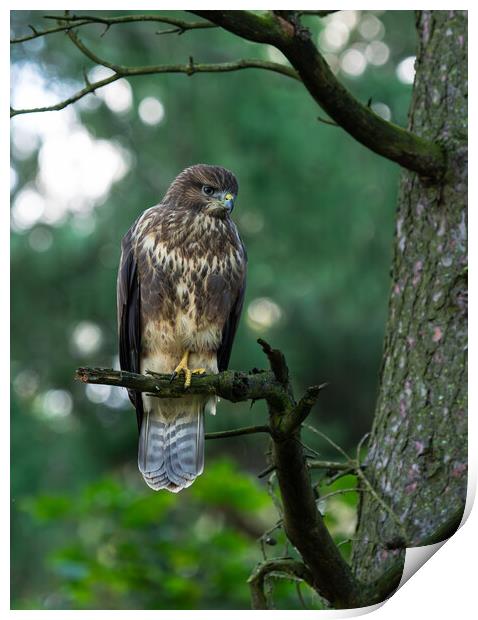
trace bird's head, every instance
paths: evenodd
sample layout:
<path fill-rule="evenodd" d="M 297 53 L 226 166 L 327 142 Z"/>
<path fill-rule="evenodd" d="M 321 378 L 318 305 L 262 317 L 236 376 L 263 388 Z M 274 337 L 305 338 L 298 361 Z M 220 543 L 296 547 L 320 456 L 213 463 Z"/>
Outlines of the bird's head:
<path fill-rule="evenodd" d="M 228 170 L 222 167 L 203 164 L 199 164 L 187 168 L 178 175 L 171 185 L 165 197 L 165 202 L 181 209 L 189 209 L 205 215 L 223 219 L 227 218 L 234 208 L 234 204 L 238 191 L 238 184 L 234 175 Z"/>

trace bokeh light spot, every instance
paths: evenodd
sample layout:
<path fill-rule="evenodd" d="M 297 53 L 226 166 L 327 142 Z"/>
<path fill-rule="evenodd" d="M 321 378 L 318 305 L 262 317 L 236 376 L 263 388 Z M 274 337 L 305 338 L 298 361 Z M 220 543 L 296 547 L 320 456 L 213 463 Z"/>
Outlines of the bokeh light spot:
<path fill-rule="evenodd" d="M 99 350 L 103 340 L 102 332 L 99 326 L 89 321 L 84 321 L 77 324 L 72 333 L 72 343 L 75 350 L 78 354 L 83 355 L 93 354 Z"/>
<path fill-rule="evenodd" d="M 72 226 L 76 233 L 80 236 L 86 237 L 94 232 L 96 227 L 96 223 L 93 214 L 87 213 L 78 213 L 73 216 L 71 222 Z"/>
<path fill-rule="evenodd" d="M 237 218 L 240 227 L 242 231 L 246 234 L 252 235 L 259 233 L 263 229 L 264 225 L 264 217 L 260 212 L 251 210 L 239 210 Z"/>
<path fill-rule="evenodd" d="M 144 124 L 152 126 L 159 124 L 163 120 L 165 113 L 164 107 L 160 100 L 155 97 L 150 96 L 143 99 L 140 103 L 138 109 L 138 113 L 141 120 Z"/>
<path fill-rule="evenodd" d="M 319 35 L 319 46 L 325 51 L 330 52 L 334 52 L 342 50 L 348 42 L 350 31 L 346 24 L 341 21 L 334 20 L 329 22 Z"/>
<path fill-rule="evenodd" d="M 50 418 L 66 417 L 71 414 L 73 406 L 73 400 L 69 391 L 61 389 L 56 389 L 54 390 L 49 390 L 43 395 L 42 404 L 43 413 L 45 417 Z"/>
<path fill-rule="evenodd" d="M 19 231 L 28 230 L 41 219 L 45 209 L 45 202 L 42 196 L 31 186 L 25 186 L 17 195 L 13 203 L 11 212 L 12 222 L 12 229 Z"/>
<path fill-rule="evenodd" d="M 371 40 L 382 39 L 385 33 L 385 28 L 382 22 L 375 15 L 367 14 L 362 17 L 358 26 L 358 30 L 360 34 L 363 38 L 367 40 Z"/>
<path fill-rule="evenodd" d="M 97 90 L 96 94 L 107 106 L 111 111 L 120 114 L 126 113 L 131 109 L 133 101 L 132 89 L 129 83 L 126 79 L 122 78 Z M 89 82 L 95 82 L 100 81 L 114 75 L 113 71 L 105 67 L 98 66 L 91 70 L 88 75 Z"/>
<path fill-rule="evenodd" d="M 390 50 L 388 46 L 384 43 L 380 41 L 373 41 L 365 48 L 365 54 L 367 61 L 376 66 L 381 66 L 385 64 L 388 60 L 390 55 Z"/>
<path fill-rule="evenodd" d="M 396 69 L 396 74 L 398 78 L 402 83 L 407 84 L 413 84 L 415 75 L 415 56 L 411 56 L 406 58 L 399 63 Z"/>
<path fill-rule="evenodd" d="M 356 49 L 349 49 L 343 53 L 341 57 L 340 64 L 342 71 L 348 75 L 353 77 L 357 77 L 361 75 L 365 70 L 367 65 L 367 61 L 363 53 Z"/>
<path fill-rule="evenodd" d="M 391 119 L 391 111 L 389 107 L 385 104 L 381 102 L 374 102 L 371 106 L 372 110 L 381 117 L 385 120 L 390 121 Z"/>
<path fill-rule="evenodd" d="M 247 310 L 247 321 L 249 326 L 253 329 L 257 331 L 264 329 L 268 329 L 276 325 L 281 319 L 283 314 L 279 305 L 271 299 L 263 297 L 265 298 L 257 298 L 250 303 Z"/>
<path fill-rule="evenodd" d="M 53 241 L 53 237 L 51 233 L 47 228 L 43 227 L 36 227 L 29 233 L 28 239 L 30 246 L 34 251 L 39 252 L 44 252 L 48 250 L 51 246 Z"/>
<path fill-rule="evenodd" d="M 342 23 L 347 26 L 349 30 L 353 30 L 357 25 L 360 19 L 361 11 L 353 10 L 345 10 L 332 14 L 330 17 L 331 21 L 338 23 Z"/>
<path fill-rule="evenodd" d="M 12 192 L 16 188 L 18 181 L 18 175 L 15 169 L 11 167 L 10 170 L 10 191 Z"/>
<path fill-rule="evenodd" d="M 102 404 L 107 402 L 110 396 L 111 392 L 111 386 L 104 385 L 100 385 L 88 384 L 86 387 L 86 394 L 88 399 L 92 402 L 96 404 Z"/>
<path fill-rule="evenodd" d="M 19 372 L 14 379 L 13 386 L 17 395 L 23 398 L 29 398 L 34 396 L 39 386 L 39 378 L 37 373 L 28 369 L 26 369 Z"/>

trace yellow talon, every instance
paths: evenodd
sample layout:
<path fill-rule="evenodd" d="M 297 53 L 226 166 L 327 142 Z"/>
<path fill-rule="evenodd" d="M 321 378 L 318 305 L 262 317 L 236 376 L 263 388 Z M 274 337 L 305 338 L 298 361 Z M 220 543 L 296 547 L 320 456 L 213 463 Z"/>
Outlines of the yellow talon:
<path fill-rule="evenodd" d="M 191 384 L 192 374 L 202 374 L 206 373 L 206 368 L 200 368 L 192 370 L 188 368 L 189 351 L 186 351 L 183 356 L 180 362 L 172 374 L 172 379 L 174 379 L 179 373 L 184 372 L 185 377 L 184 388 L 188 388 Z"/>

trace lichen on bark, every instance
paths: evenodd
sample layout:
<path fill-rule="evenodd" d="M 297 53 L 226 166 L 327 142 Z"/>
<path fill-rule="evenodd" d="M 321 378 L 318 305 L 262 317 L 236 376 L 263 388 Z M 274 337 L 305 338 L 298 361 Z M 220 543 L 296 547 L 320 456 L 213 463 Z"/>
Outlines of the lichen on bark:
<path fill-rule="evenodd" d="M 405 551 L 391 548 L 390 541 L 404 538 L 408 546 L 419 545 L 463 504 L 466 496 L 467 466 L 466 367 L 467 337 L 467 11 L 419 11 L 417 15 L 418 45 L 415 80 L 408 127 L 418 135 L 443 144 L 447 158 L 447 173 L 440 183 L 432 183 L 405 169 L 402 174 L 397 212 L 394 257 L 387 329 L 385 339 L 379 394 L 367 458 L 367 474 L 376 491 L 398 517 L 401 528 L 372 497 L 365 493 L 362 498 L 353 556 L 353 566 L 358 578 L 374 579 Z"/>

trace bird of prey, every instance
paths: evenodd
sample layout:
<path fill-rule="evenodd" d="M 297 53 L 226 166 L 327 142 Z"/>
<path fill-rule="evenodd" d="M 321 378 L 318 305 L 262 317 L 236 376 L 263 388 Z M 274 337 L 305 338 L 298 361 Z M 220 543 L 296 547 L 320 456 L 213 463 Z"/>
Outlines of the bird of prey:
<path fill-rule="evenodd" d="M 184 169 L 172 183 L 160 204 L 144 211 L 123 238 L 117 286 L 120 366 L 122 370 L 138 373 L 150 371 L 184 376 L 184 387 L 189 388 L 194 373 L 216 373 L 227 369 L 244 297 L 247 259 L 245 249 L 231 216 L 238 190 L 237 180 L 231 172 L 221 167 L 200 164 Z M 152 397 L 140 392 L 129 391 L 130 398 L 136 409 L 139 431 L 138 465 L 146 484 L 154 490 L 165 489 L 176 493 L 189 485 L 204 471 L 204 410 L 215 413 L 216 397 L 188 394 L 183 397 L 171 399 Z"/>

